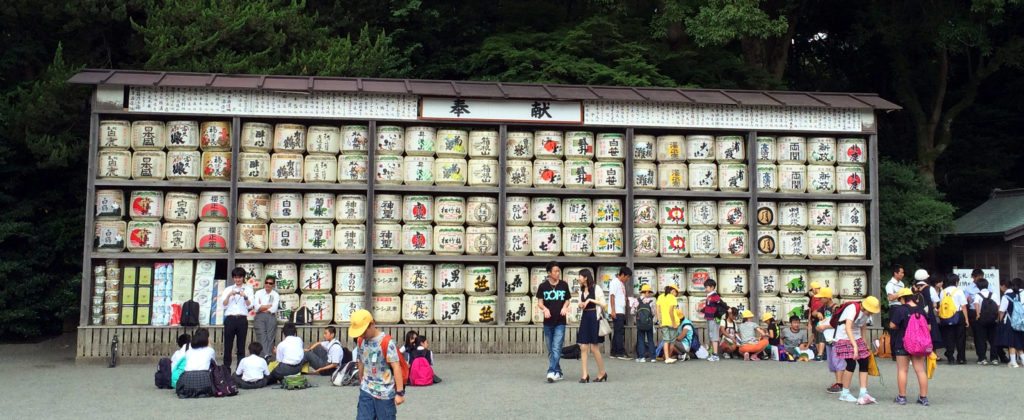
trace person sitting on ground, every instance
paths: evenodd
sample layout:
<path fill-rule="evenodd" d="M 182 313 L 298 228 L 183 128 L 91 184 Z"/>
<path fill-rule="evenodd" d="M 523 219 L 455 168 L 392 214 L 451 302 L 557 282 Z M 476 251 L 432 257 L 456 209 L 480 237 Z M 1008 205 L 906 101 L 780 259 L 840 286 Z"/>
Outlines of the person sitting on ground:
<path fill-rule="evenodd" d="M 738 350 L 739 344 L 737 334 L 737 326 L 736 322 L 737 312 L 737 308 L 729 308 L 719 325 L 721 341 L 719 347 L 719 354 L 723 355 L 730 358 L 735 357 Z"/>
<path fill-rule="evenodd" d="M 674 312 L 677 305 L 677 298 L 679 291 L 677 287 L 673 285 L 667 285 L 663 294 L 657 298 L 656 305 L 658 309 L 662 334 L 661 344 L 663 357 L 666 364 L 671 364 L 678 361 L 670 356 L 670 344 L 675 340 L 677 330 L 679 323 L 679 319 Z"/>
<path fill-rule="evenodd" d="M 399 353 L 404 356 L 407 360 L 407 362 L 411 363 L 411 357 L 409 351 L 416 348 L 419 336 L 417 330 L 411 330 L 406 333 L 405 338 L 405 342 L 403 346 L 399 348 Z"/>
<path fill-rule="evenodd" d="M 323 376 L 331 375 L 339 366 L 343 366 L 351 356 L 346 354 L 346 350 L 336 337 L 336 329 L 332 326 L 326 326 L 323 331 L 324 341 L 312 344 L 304 353 L 303 361 L 309 364 L 311 371 L 307 374 L 317 374 Z"/>
<path fill-rule="evenodd" d="M 690 352 L 697 350 L 692 348 L 692 343 L 695 332 L 695 328 L 690 320 L 686 318 L 682 310 L 676 307 L 676 316 L 681 320 L 676 332 L 676 338 L 673 342 L 670 350 L 675 358 L 679 360 L 685 361 L 689 359 Z"/>
<path fill-rule="evenodd" d="M 266 359 L 260 356 L 263 350 L 262 344 L 258 342 L 251 342 L 248 347 L 250 355 L 240 360 L 233 378 L 238 388 L 245 389 L 258 389 L 267 385 L 270 373 Z"/>
<path fill-rule="evenodd" d="M 807 334 L 802 331 L 802 326 L 800 317 L 795 315 L 790 317 L 789 322 L 790 326 L 782 331 L 782 342 L 786 352 L 789 356 L 790 360 L 807 360 L 815 354 L 811 349 L 807 339 Z M 824 339 L 820 342 L 824 346 Z"/>
<path fill-rule="evenodd" d="M 753 321 L 754 315 L 750 310 L 744 310 L 742 314 L 743 322 L 738 326 L 739 340 L 740 345 L 738 351 L 743 354 L 744 360 L 760 360 L 758 356 L 768 345 L 768 340 L 766 332 L 757 323 Z"/>
<path fill-rule="evenodd" d="M 301 369 L 304 358 L 304 352 L 302 339 L 297 336 L 297 329 L 294 323 L 288 322 L 283 326 L 282 331 L 283 339 L 277 344 L 275 360 L 277 364 L 271 371 L 269 384 L 273 384 L 281 381 L 284 377 L 294 375 L 301 373 Z"/>
<path fill-rule="evenodd" d="M 442 382 L 441 378 L 436 373 L 433 369 L 433 354 L 429 347 L 429 340 L 424 336 L 418 336 L 412 346 L 412 349 L 407 353 L 410 367 L 410 378 L 418 378 L 418 373 L 414 362 L 418 359 L 422 358 L 430 367 L 429 373 L 432 377 L 432 383 L 436 384 Z"/>
<path fill-rule="evenodd" d="M 192 338 L 188 333 L 183 333 L 177 337 L 177 344 L 179 348 L 170 358 L 171 376 L 171 380 L 170 385 L 171 389 L 175 389 L 177 382 L 184 370 L 184 363 L 182 363 L 185 354 L 190 347 L 190 343 Z"/>
<path fill-rule="evenodd" d="M 198 328 L 192 338 L 190 348 L 184 353 L 185 369 L 176 384 L 175 391 L 178 398 L 192 398 L 213 396 L 213 392 L 211 376 L 211 366 L 215 364 L 216 353 L 209 345 L 209 331 L 204 328 Z"/>
<path fill-rule="evenodd" d="M 762 358 L 766 360 L 771 360 L 774 356 L 774 360 L 778 360 L 779 356 L 779 348 L 781 344 L 781 330 L 776 321 L 772 312 L 766 312 L 762 315 L 761 319 L 766 325 L 767 336 L 768 340 L 768 346 L 762 354 Z"/>

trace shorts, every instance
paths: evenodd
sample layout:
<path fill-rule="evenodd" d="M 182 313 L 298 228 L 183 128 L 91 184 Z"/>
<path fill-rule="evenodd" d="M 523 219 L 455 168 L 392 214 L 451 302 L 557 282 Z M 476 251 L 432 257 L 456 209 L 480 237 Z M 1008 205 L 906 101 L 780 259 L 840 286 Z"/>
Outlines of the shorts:
<path fill-rule="evenodd" d="M 826 341 L 823 332 L 818 332 L 816 331 L 814 336 L 815 338 L 815 343 L 823 343 Z"/>
<path fill-rule="evenodd" d="M 673 346 L 676 350 L 678 352 L 681 354 L 689 353 L 690 350 L 690 346 L 685 344 L 681 342 L 673 341 Z"/>
<path fill-rule="evenodd" d="M 718 326 L 719 325 L 713 321 L 715 320 L 711 320 L 707 321 L 707 328 L 708 338 L 710 342 L 718 342 L 721 340 L 720 333 Z"/>
<path fill-rule="evenodd" d="M 662 343 L 670 342 L 675 340 L 678 334 L 677 329 L 673 327 L 661 327 L 662 331 Z"/>

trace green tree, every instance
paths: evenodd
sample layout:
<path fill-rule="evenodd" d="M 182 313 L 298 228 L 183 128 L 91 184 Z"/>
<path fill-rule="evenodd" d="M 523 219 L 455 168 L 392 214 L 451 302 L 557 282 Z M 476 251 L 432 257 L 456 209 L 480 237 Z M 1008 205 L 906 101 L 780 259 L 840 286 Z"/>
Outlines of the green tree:
<path fill-rule="evenodd" d="M 880 225 L 876 228 L 880 235 L 881 257 L 883 266 L 888 266 L 902 257 L 911 256 L 929 247 L 940 244 L 941 235 L 951 230 L 955 208 L 943 200 L 943 195 L 916 171 L 914 166 L 881 159 L 879 167 L 879 213 Z"/>

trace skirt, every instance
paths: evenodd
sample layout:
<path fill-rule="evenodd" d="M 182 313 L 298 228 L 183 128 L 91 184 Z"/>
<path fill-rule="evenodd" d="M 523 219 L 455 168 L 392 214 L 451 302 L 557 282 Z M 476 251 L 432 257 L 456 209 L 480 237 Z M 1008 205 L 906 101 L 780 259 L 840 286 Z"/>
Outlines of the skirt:
<path fill-rule="evenodd" d="M 604 337 L 599 336 L 599 323 L 596 310 L 590 311 L 583 311 L 577 334 L 577 344 L 599 344 L 604 342 Z"/>
<path fill-rule="evenodd" d="M 1024 332 L 1020 332 L 1012 329 L 1010 325 L 1006 323 L 999 323 L 996 328 L 995 347 L 1020 349 L 1024 348 Z"/>
<path fill-rule="evenodd" d="M 834 349 L 836 357 L 840 359 L 851 359 L 860 360 L 869 357 L 870 353 L 868 347 L 862 338 L 858 338 L 856 341 L 858 348 L 857 354 L 854 354 L 853 349 L 853 343 L 848 340 L 840 340 L 835 343 L 835 349 Z"/>
<path fill-rule="evenodd" d="M 179 398 L 189 398 L 208 397 L 213 395 L 211 375 L 210 371 L 205 370 L 203 371 L 186 371 L 180 376 L 176 384 L 176 393 Z"/>

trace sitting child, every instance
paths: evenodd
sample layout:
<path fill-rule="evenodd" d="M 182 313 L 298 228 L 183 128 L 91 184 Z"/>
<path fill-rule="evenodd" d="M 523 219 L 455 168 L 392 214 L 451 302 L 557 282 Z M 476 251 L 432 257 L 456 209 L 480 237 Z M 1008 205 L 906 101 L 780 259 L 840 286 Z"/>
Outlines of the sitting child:
<path fill-rule="evenodd" d="M 693 339 L 695 335 L 695 329 L 691 321 L 687 319 L 682 311 L 676 308 L 676 316 L 681 320 L 677 332 L 676 338 L 669 350 L 673 357 L 683 361 L 689 360 L 691 351 L 697 351 L 693 347 Z"/>
<path fill-rule="evenodd" d="M 737 325 L 735 321 L 737 314 L 737 308 L 730 308 L 720 322 L 720 333 L 721 341 L 719 347 L 719 353 L 730 358 L 734 356 L 738 349 L 739 342 L 737 334 Z"/>
<path fill-rule="evenodd" d="M 417 330 L 411 330 L 406 333 L 405 337 L 405 341 L 404 345 L 399 348 L 399 353 L 403 355 L 406 359 L 409 364 L 413 361 L 409 352 L 417 347 L 419 336 Z"/>
<path fill-rule="evenodd" d="M 779 360 L 779 350 L 781 343 L 781 330 L 776 321 L 772 312 L 767 312 L 762 315 L 761 320 L 766 324 L 766 328 L 768 341 L 768 346 L 762 354 L 761 357 L 765 360 Z"/>
<path fill-rule="evenodd" d="M 744 360 L 760 360 L 758 356 L 768 345 L 768 340 L 767 335 L 763 329 L 759 327 L 758 323 L 753 321 L 754 315 L 749 309 L 742 312 L 743 323 L 737 327 L 740 345 L 738 351 L 743 354 Z"/>
<path fill-rule="evenodd" d="M 270 372 L 266 360 L 260 356 L 263 350 L 262 345 L 258 342 L 251 342 L 248 347 L 250 355 L 242 359 L 239 363 L 234 376 L 234 380 L 238 388 L 245 389 L 257 389 L 266 386 Z"/>
<path fill-rule="evenodd" d="M 410 344 L 411 350 L 406 351 L 410 366 L 410 381 L 413 385 L 424 386 L 441 382 L 441 378 L 436 375 L 433 369 L 433 354 L 429 347 L 429 342 L 425 336 L 417 336 L 414 342 Z M 418 363 L 419 358 L 424 360 Z"/>
<path fill-rule="evenodd" d="M 800 317 L 796 316 L 791 316 L 789 320 L 790 326 L 782 332 L 782 341 L 790 360 L 796 361 L 797 360 L 805 361 L 814 357 L 814 352 L 810 348 L 807 338 L 807 334 L 802 330 Z"/>

